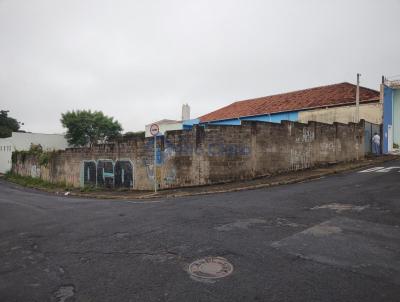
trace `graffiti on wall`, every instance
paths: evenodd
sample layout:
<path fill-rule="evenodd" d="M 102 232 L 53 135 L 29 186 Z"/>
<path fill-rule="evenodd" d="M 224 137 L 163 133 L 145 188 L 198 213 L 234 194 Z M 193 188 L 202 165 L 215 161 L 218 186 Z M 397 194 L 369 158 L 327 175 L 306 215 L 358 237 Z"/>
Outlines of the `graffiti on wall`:
<path fill-rule="evenodd" d="M 157 146 L 156 151 L 156 163 L 154 163 L 154 144 L 153 140 L 148 140 L 145 146 L 146 154 L 150 155 L 142 158 L 142 163 L 146 170 L 147 176 L 150 181 L 154 183 L 156 177 L 158 183 L 162 182 L 161 181 L 161 169 L 157 169 L 155 174 L 154 164 L 158 167 L 163 165 L 175 156 L 176 152 L 172 145 L 166 140 L 164 143 L 164 150 L 161 149 L 160 146 Z"/>
<path fill-rule="evenodd" d="M 95 186 L 111 188 L 112 187 L 121 188 L 123 187 L 128 188 L 132 188 L 134 180 L 133 177 L 133 164 L 130 160 L 124 159 L 114 161 L 109 159 L 102 159 L 95 161 L 96 160 L 84 161 L 81 164 L 81 186 Z"/>
<path fill-rule="evenodd" d="M 290 152 L 290 166 L 291 170 L 297 170 L 306 169 L 311 167 L 311 151 L 312 153 L 311 147 L 307 147 L 302 150 L 295 149 L 291 149 Z"/>
<path fill-rule="evenodd" d="M 141 161 L 143 166 L 145 167 L 148 180 L 153 183 L 156 178 L 158 183 L 162 183 L 163 182 L 168 185 L 176 183 L 178 178 L 178 171 L 175 165 L 174 159 L 177 157 L 189 157 L 191 161 L 194 155 L 201 156 L 203 155 L 211 158 L 220 157 L 233 157 L 244 156 L 246 157 L 251 155 L 251 147 L 247 145 L 236 143 L 236 144 L 220 142 L 212 143 L 198 147 L 193 142 L 192 138 L 184 136 L 175 141 L 170 140 L 165 137 L 161 140 L 158 143 L 156 151 L 156 167 L 164 167 L 160 169 L 154 169 L 154 140 L 147 140 L 145 147 L 147 156 L 142 157 Z"/>
<path fill-rule="evenodd" d="M 339 140 L 337 145 L 336 142 L 322 142 L 320 145 L 320 154 L 324 156 L 326 156 L 330 154 L 335 154 L 336 148 L 336 146 L 338 146 L 338 150 L 337 151 L 341 152 L 341 147 L 340 142 Z"/>
<path fill-rule="evenodd" d="M 119 160 L 115 162 L 114 171 L 114 175 L 115 177 L 114 182 L 116 187 L 123 187 L 128 188 L 133 186 L 133 167 L 132 163 L 128 160 Z"/>
<path fill-rule="evenodd" d="M 83 182 L 85 185 L 94 186 L 95 186 L 97 181 L 96 178 L 97 178 L 96 163 L 95 161 L 84 161 L 83 164 L 83 171 L 84 171 L 83 175 L 84 179 Z"/>
<path fill-rule="evenodd" d="M 161 165 L 170 159 L 176 156 L 181 156 L 206 155 L 210 157 L 224 157 L 247 156 L 251 155 L 251 147 L 246 145 L 240 144 L 230 144 L 222 142 L 212 143 L 208 144 L 206 148 L 195 148 L 195 146 L 189 137 L 182 137 L 178 142 L 174 143 L 165 138 L 164 139 L 164 150 L 160 150 L 159 146 L 157 147 L 156 154 L 157 165 Z M 145 148 L 147 154 L 154 154 L 154 142 L 150 140 L 146 142 Z M 313 132 L 312 133 L 312 137 L 306 139 L 312 140 L 314 139 Z"/>
<path fill-rule="evenodd" d="M 251 154 L 250 149 L 248 146 L 236 144 L 231 144 L 216 143 L 212 144 L 208 144 L 208 150 L 207 154 L 211 157 L 216 157 L 225 156 L 229 157 L 242 156 L 247 156 Z"/>
<path fill-rule="evenodd" d="M 175 183 L 177 177 L 177 173 L 175 168 L 173 167 L 169 169 L 168 169 L 166 173 L 165 180 L 166 184 L 171 184 Z"/>
<path fill-rule="evenodd" d="M 30 170 L 31 177 L 36 178 L 40 177 L 41 171 L 40 172 L 40 167 L 35 166 L 37 165 L 32 165 L 31 168 L 31 172 Z"/>
<path fill-rule="evenodd" d="M 113 187 L 114 183 L 114 162 L 111 160 L 98 160 L 97 163 L 97 185 L 101 187 Z"/>
<path fill-rule="evenodd" d="M 303 128 L 302 131 L 302 135 L 297 136 L 296 139 L 296 143 L 310 143 L 314 141 L 315 139 L 315 134 L 313 130 L 308 128 Z"/>

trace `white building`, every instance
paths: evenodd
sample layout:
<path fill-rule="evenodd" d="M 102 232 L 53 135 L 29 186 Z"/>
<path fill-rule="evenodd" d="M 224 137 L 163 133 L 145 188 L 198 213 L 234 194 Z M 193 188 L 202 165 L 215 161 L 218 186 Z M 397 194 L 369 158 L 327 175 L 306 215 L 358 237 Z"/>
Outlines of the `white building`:
<path fill-rule="evenodd" d="M 190 120 L 190 107 L 187 103 L 182 106 L 182 113 L 181 120 L 173 120 L 165 119 L 149 124 L 145 126 L 145 137 L 151 137 L 150 129 L 151 125 L 156 124 L 159 126 L 159 134 L 163 136 L 166 131 L 178 130 L 182 130 L 184 127 L 184 121 L 189 120 Z"/>
<path fill-rule="evenodd" d="M 68 143 L 63 134 L 47 134 L 33 133 L 13 132 L 11 137 L 5 138 L 0 138 L 0 173 L 5 173 L 11 169 L 12 159 L 12 152 L 17 150 L 18 151 L 25 151 L 29 150 L 32 143 L 36 145 L 40 144 L 45 151 L 59 150 L 63 150 L 69 147 Z"/>
<path fill-rule="evenodd" d="M 4 173 L 8 171 L 11 167 L 11 160 L 13 148 L 12 142 L 7 138 L 0 138 L 0 173 Z"/>
<path fill-rule="evenodd" d="M 166 131 L 177 130 L 182 130 L 183 128 L 183 126 L 182 121 L 172 120 L 165 119 L 146 125 L 145 128 L 145 137 L 150 137 L 153 135 L 150 133 L 150 129 L 151 125 L 156 124 L 159 126 L 159 134 L 163 136 Z"/>

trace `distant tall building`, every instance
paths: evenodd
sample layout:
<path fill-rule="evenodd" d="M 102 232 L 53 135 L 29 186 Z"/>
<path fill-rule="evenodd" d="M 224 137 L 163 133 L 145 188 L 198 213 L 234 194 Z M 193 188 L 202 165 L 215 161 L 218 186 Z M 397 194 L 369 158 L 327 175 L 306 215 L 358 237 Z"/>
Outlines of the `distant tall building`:
<path fill-rule="evenodd" d="M 190 106 L 187 104 L 183 104 L 182 107 L 182 116 L 181 120 L 183 121 L 188 120 L 190 120 Z"/>

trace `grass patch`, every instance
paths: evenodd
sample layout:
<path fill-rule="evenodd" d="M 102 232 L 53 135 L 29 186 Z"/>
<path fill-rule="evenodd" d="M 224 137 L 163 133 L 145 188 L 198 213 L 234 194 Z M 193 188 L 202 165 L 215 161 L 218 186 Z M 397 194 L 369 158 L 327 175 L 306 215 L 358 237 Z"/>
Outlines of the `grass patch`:
<path fill-rule="evenodd" d="M 102 189 L 94 186 L 83 186 L 85 187 L 81 187 L 80 190 L 79 188 L 80 192 L 84 193 L 95 192 L 102 191 Z"/>
<path fill-rule="evenodd" d="M 46 189 L 58 189 L 68 191 L 72 188 L 65 183 L 53 183 L 46 181 L 43 180 L 39 178 L 35 178 L 27 176 L 23 176 L 19 175 L 9 172 L 7 172 L 4 176 L 5 179 L 11 182 L 21 185 L 25 187 L 33 188 Z"/>
<path fill-rule="evenodd" d="M 35 178 L 28 176 L 22 176 L 11 172 L 7 172 L 4 177 L 7 181 L 18 184 L 25 187 L 55 191 L 73 191 L 77 192 L 78 191 L 82 193 L 102 192 L 106 189 L 94 186 L 87 186 L 79 188 L 74 188 L 69 185 L 65 183 L 53 183 L 43 180 L 39 178 Z M 125 192 L 130 190 L 126 188 L 121 188 L 117 190 L 111 188 L 105 191 L 119 191 Z"/>

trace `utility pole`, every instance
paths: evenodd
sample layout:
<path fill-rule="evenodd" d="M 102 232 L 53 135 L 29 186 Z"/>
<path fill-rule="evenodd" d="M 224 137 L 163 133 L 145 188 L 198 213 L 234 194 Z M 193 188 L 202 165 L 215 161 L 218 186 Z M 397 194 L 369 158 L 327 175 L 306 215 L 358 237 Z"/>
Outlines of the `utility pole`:
<path fill-rule="evenodd" d="M 360 84 L 360 78 L 361 74 L 357 73 L 357 79 L 356 96 L 356 107 L 355 122 L 358 123 L 359 123 L 359 110 L 360 94 L 359 88 Z"/>

